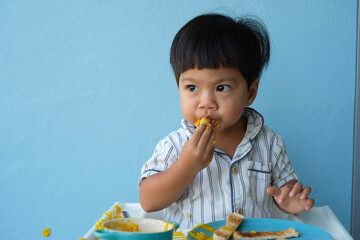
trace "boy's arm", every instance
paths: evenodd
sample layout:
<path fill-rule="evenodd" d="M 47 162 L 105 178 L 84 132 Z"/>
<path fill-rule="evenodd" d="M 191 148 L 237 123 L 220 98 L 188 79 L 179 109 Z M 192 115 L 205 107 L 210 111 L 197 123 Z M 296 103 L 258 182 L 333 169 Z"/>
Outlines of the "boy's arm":
<path fill-rule="evenodd" d="M 147 212 L 157 211 L 169 206 L 177 200 L 194 179 L 199 171 L 200 171 L 208 165 L 212 158 L 214 150 L 215 133 L 211 128 L 206 126 L 206 124 L 201 124 L 196 130 L 191 139 L 185 142 L 178 159 L 173 165 L 169 167 L 166 171 L 154 174 L 143 180 L 140 186 L 140 203 L 142 208 Z"/>
<path fill-rule="evenodd" d="M 192 182 L 196 175 L 186 171 L 186 170 L 182 168 L 177 160 L 169 169 L 163 172 L 158 173 L 154 174 L 147 178 L 143 180 L 140 186 L 140 203 L 143 209 L 147 212 L 157 211 L 162 209 L 170 205 L 178 199 L 185 190 L 190 183 Z"/>
<path fill-rule="evenodd" d="M 279 188 L 274 186 L 267 188 L 267 193 L 272 195 L 279 209 L 286 213 L 295 214 L 305 210 L 310 210 L 314 205 L 314 199 L 308 198 L 308 197 L 311 192 L 311 188 L 307 186 L 304 189 L 302 183 L 298 182 L 295 180 L 291 180 Z"/>

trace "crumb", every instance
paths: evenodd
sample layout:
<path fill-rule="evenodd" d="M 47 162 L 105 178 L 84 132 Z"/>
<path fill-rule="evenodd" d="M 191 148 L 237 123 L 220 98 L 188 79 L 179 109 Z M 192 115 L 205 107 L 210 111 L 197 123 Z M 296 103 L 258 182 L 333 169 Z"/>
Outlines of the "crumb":
<path fill-rule="evenodd" d="M 42 235 L 45 237 L 48 237 L 50 235 L 51 231 L 51 229 L 49 228 L 47 228 L 42 231 Z"/>

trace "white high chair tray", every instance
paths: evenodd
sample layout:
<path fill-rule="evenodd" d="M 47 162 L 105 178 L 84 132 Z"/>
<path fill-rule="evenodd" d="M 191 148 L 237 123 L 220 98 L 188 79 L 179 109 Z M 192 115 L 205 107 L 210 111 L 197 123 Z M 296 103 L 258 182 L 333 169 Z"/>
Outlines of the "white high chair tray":
<path fill-rule="evenodd" d="M 334 239 L 341 240 L 353 240 L 353 239 L 332 211 L 327 205 L 322 207 L 314 207 L 309 211 L 305 211 L 295 215 L 289 214 L 285 214 L 275 207 L 272 214 L 272 218 L 278 219 L 282 219 L 305 223 L 319 228 L 329 233 Z M 131 217 L 138 217 L 151 218 L 156 219 L 163 220 L 163 211 L 148 213 L 144 212 L 141 207 L 139 203 L 127 203 L 115 202 L 108 211 L 110 212 L 115 210 L 117 206 L 128 212 Z M 83 236 L 84 239 L 89 240 L 95 240 L 93 233 L 96 229 L 93 225 L 88 232 Z M 180 229 L 181 233 L 186 236 L 188 231 L 192 229 Z M 177 239 L 185 239 L 180 237 Z"/>

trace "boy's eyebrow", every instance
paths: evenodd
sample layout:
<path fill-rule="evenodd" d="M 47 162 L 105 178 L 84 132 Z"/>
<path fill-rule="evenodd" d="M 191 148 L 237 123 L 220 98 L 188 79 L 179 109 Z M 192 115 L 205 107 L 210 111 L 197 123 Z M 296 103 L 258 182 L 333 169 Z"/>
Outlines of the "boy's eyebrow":
<path fill-rule="evenodd" d="M 186 78 L 181 78 L 180 77 L 179 82 L 187 82 L 185 81 L 193 82 L 197 82 L 198 80 L 198 79 L 191 77 L 184 77 Z"/>
<path fill-rule="evenodd" d="M 185 77 L 187 78 L 180 78 L 179 81 L 193 81 L 196 80 L 190 77 Z"/>
<path fill-rule="evenodd" d="M 237 82 L 237 80 L 235 78 L 231 77 L 225 77 L 221 78 L 217 79 L 216 78 L 215 83 L 226 82 L 226 81 Z"/>

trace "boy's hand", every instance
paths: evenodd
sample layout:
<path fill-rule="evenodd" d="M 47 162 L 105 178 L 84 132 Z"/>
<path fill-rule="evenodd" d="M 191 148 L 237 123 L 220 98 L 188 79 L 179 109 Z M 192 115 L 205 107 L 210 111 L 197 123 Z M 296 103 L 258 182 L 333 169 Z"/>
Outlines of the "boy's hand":
<path fill-rule="evenodd" d="M 310 210 L 314 205 L 314 199 L 308 198 L 311 191 L 310 187 L 303 188 L 303 184 L 294 180 L 287 183 L 280 188 L 274 187 L 274 186 L 267 188 L 267 193 L 273 196 L 278 206 L 281 210 L 291 214 L 295 214 L 305 210 Z"/>
<path fill-rule="evenodd" d="M 184 170 L 194 176 L 200 171 L 208 165 L 212 159 L 214 151 L 215 133 L 211 127 L 204 123 L 198 126 L 190 140 L 186 141 L 182 149 L 178 160 Z"/>

